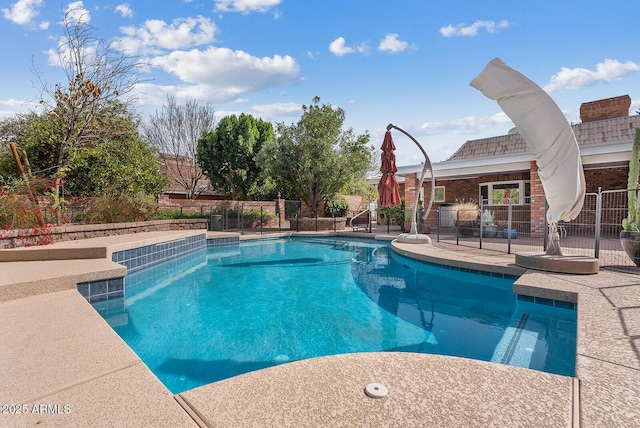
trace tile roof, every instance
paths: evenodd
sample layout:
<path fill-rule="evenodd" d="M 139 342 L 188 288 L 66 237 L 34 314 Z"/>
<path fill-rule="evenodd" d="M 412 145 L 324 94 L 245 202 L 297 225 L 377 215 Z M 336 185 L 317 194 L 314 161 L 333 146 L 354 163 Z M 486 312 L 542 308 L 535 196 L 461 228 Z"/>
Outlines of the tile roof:
<path fill-rule="evenodd" d="M 637 115 L 571 125 L 579 146 L 584 147 L 596 145 L 621 143 L 633 141 L 636 128 L 640 128 L 640 115 Z M 519 133 L 467 141 L 450 157 L 446 161 L 464 160 L 509 155 L 527 152 L 526 143 Z"/>

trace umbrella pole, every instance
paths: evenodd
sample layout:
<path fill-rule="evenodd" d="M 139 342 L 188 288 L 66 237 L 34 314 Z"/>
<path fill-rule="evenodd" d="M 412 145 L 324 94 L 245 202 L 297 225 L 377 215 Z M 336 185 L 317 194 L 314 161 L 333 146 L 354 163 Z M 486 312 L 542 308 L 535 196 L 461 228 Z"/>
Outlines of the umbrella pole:
<path fill-rule="evenodd" d="M 425 218 L 428 216 L 432 206 L 435 192 L 435 182 L 432 165 L 428 156 L 423 148 L 414 137 L 402 129 L 392 124 L 389 124 L 386 129 L 388 131 L 393 128 L 401 132 L 411 139 L 416 144 L 423 154 L 425 158 L 425 162 L 419 183 L 418 192 L 414 200 L 412 218 L 410 235 L 417 235 L 417 208 L 419 196 L 419 193 L 422 188 L 425 174 L 427 169 L 429 169 L 431 173 L 431 180 L 432 186 L 430 200 L 425 214 Z"/>

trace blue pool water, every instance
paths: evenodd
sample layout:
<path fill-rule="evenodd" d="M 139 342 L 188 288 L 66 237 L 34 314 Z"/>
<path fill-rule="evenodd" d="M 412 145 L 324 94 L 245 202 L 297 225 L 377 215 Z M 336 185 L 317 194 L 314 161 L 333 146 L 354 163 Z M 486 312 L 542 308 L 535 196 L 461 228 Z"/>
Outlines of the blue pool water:
<path fill-rule="evenodd" d="M 291 361 L 332 354 L 374 351 L 404 351 L 458 356 L 519 366 L 570 376 L 574 375 L 576 323 L 576 309 L 556 307 L 520 300 L 511 291 L 515 278 L 503 278 L 452 270 L 415 261 L 395 254 L 385 242 L 339 238 L 288 238 L 262 241 L 244 241 L 237 245 L 209 248 L 133 273 L 125 278 L 125 297 L 96 303 L 95 307 L 115 330 L 169 389 L 174 393 L 247 372 Z"/>

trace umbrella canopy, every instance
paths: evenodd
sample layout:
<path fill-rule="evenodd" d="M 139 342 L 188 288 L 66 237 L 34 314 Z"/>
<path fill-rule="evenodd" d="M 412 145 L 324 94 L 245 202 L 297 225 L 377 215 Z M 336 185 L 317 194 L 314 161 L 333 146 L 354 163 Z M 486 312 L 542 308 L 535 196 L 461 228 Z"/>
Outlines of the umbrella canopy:
<path fill-rule="evenodd" d="M 395 174 L 397 171 L 396 161 L 394 152 L 395 148 L 390 131 L 386 131 L 382 146 L 381 165 L 380 171 L 383 173 L 378 184 L 379 200 L 380 206 L 385 207 L 396 206 L 401 204 L 399 190 L 399 186 Z"/>
<path fill-rule="evenodd" d="M 578 144 L 572 129 L 564 114 L 547 93 L 530 79 L 508 66 L 498 58 L 490 62 L 485 68 L 470 84 L 492 100 L 496 100 L 504 112 L 509 116 L 524 139 L 538 166 L 538 172 L 548 204 L 547 219 L 550 225 L 561 221 L 570 221 L 576 218 L 583 206 L 586 191 L 584 174 Z"/>

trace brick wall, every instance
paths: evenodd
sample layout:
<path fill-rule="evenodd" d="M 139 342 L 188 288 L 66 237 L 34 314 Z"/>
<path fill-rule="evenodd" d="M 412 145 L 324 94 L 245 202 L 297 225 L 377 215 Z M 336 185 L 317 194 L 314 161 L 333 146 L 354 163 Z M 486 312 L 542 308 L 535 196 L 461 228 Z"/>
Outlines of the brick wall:
<path fill-rule="evenodd" d="M 160 210 L 181 209 L 185 212 L 201 213 L 200 212 L 208 213 L 210 209 L 214 209 L 217 207 L 226 206 L 233 210 L 237 210 L 241 208 L 246 212 L 252 210 L 260 210 L 260 208 L 272 214 L 276 214 L 277 201 L 255 201 L 207 200 L 197 199 L 193 200 L 183 199 L 173 199 L 168 197 L 168 195 L 160 195 L 158 198 L 158 206 Z"/>
<path fill-rule="evenodd" d="M 175 220 L 159 220 L 123 223 L 89 224 L 73 224 L 37 229 L 12 229 L 0 231 L 0 248 L 13 248 L 65 241 L 109 236 L 154 231 L 207 229 L 207 219 L 177 219 Z"/>
<path fill-rule="evenodd" d="M 580 107 L 580 118 L 583 123 L 595 121 L 629 116 L 629 111 L 631 104 L 631 98 L 627 95 L 582 103 Z"/>
<path fill-rule="evenodd" d="M 532 237 L 540 237 L 544 236 L 545 230 L 544 231 L 545 219 L 545 200 L 544 195 L 545 195 L 543 186 L 538 174 L 538 169 L 536 161 L 531 161 L 530 165 L 530 169 L 531 203 L 530 209 L 531 215 L 531 230 L 530 232 Z"/>
<path fill-rule="evenodd" d="M 628 180 L 628 166 L 617 166 L 619 167 L 614 167 L 594 169 L 587 169 L 584 171 L 587 193 L 594 193 L 598 192 L 598 187 L 600 187 L 604 190 L 626 189 Z"/>

